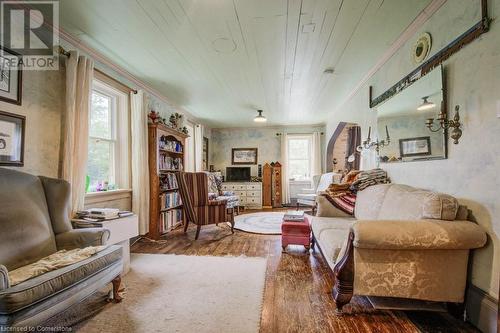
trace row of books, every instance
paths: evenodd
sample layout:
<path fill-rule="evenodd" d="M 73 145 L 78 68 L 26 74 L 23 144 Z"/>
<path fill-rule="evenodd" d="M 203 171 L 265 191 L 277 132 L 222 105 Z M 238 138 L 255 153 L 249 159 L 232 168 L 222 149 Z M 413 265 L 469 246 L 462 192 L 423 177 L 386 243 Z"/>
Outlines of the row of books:
<path fill-rule="evenodd" d="M 160 188 L 163 190 L 177 189 L 178 187 L 177 180 L 175 174 L 171 173 L 169 174 L 162 174 L 160 177 Z"/>
<path fill-rule="evenodd" d="M 160 213 L 160 232 L 163 233 L 167 232 L 172 229 L 180 223 L 182 222 L 182 210 L 180 209 L 173 209 L 175 210 L 171 210 L 164 212 Z"/>
<path fill-rule="evenodd" d="M 182 146 L 179 141 L 168 140 L 166 136 L 161 136 L 160 138 L 159 145 L 160 149 L 163 149 L 174 152 L 181 152 L 183 151 Z"/>
<path fill-rule="evenodd" d="M 170 193 L 165 193 L 160 196 L 161 209 L 163 210 L 179 206 L 181 205 L 181 198 L 179 193 L 177 192 L 168 192 Z"/>
<path fill-rule="evenodd" d="M 161 155 L 159 161 L 159 168 L 163 170 L 181 170 L 183 169 L 183 165 L 182 158 L 177 157 L 175 158 L 169 156 L 163 155 Z"/>

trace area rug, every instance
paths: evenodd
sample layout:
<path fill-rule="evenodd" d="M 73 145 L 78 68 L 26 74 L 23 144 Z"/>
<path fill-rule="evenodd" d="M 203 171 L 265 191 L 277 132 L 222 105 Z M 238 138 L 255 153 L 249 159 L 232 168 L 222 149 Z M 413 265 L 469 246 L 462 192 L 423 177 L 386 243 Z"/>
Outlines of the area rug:
<path fill-rule="evenodd" d="M 263 234 L 268 234 L 281 235 L 281 226 L 284 212 L 260 212 L 258 213 L 243 214 L 235 217 L 235 224 L 234 228 L 243 231 L 252 233 Z"/>
<path fill-rule="evenodd" d="M 123 279 L 126 289 L 125 299 L 120 303 L 105 305 L 95 316 L 75 326 L 76 331 L 85 333 L 104 332 L 109 333 L 118 332 L 123 333 L 148 332 L 209 333 L 232 332 L 255 333 L 259 331 L 267 262 L 267 258 L 243 257 L 215 257 L 153 254 L 132 254 L 131 263 L 131 270 Z M 65 325 L 64 318 L 60 318 L 59 325 Z"/>

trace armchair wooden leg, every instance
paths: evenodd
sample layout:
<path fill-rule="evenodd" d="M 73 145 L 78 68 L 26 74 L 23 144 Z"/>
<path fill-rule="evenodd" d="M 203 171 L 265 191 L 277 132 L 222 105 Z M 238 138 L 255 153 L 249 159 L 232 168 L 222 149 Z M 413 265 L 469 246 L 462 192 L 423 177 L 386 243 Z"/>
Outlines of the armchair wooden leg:
<path fill-rule="evenodd" d="M 122 297 L 119 294 L 121 283 L 121 277 L 120 275 L 113 279 L 112 282 L 112 296 L 111 301 L 115 303 L 119 303 L 122 301 Z"/>
<path fill-rule="evenodd" d="M 197 229 L 195 237 L 195 240 L 197 240 L 199 236 L 201 228 L 201 225 L 197 225 Z"/>
<path fill-rule="evenodd" d="M 184 225 L 184 233 L 188 232 L 187 231 L 189 222 L 187 218 L 185 218 Z"/>
<path fill-rule="evenodd" d="M 353 295 L 354 267 L 354 247 L 353 243 L 354 239 L 354 234 L 351 230 L 349 234 L 348 242 L 346 250 L 340 261 L 335 265 L 334 270 L 335 281 L 332 292 L 334 300 L 337 306 L 336 312 L 339 316 L 343 314 L 343 307 L 350 302 Z"/>

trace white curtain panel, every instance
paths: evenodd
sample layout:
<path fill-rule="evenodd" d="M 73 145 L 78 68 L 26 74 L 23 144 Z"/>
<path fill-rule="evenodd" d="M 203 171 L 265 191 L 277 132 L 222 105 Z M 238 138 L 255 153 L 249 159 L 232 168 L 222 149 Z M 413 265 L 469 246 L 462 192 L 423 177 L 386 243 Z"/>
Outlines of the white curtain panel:
<path fill-rule="evenodd" d="M 282 171 L 281 169 L 282 177 L 282 204 L 289 204 L 290 202 L 289 176 L 288 175 L 288 136 L 285 132 L 281 136 L 281 157 Z"/>
<path fill-rule="evenodd" d="M 196 125 L 194 129 L 194 133 L 195 153 L 195 172 L 199 172 L 203 171 L 203 131 L 204 129 L 202 125 Z"/>
<path fill-rule="evenodd" d="M 311 177 L 317 175 L 321 175 L 322 171 L 322 167 L 321 140 L 321 133 L 319 132 L 313 132 L 312 137 L 312 150 L 311 159 L 312 157 L 311 164 Z"/>
<path fill-rule="evenodd" d="M 71 184 L 71 210 L 72 214 L 84 208 L 85 192 L 85 182 L 87 165 L 88 153 L 89 119 L 90 111 L 90 103 L 94 64 L 92 60 L 84 56 L 79 56 L 78 51 L 70 51 L 70 55 L 66 61 L 66 87 L 65 110 L 63 118 L 64 129 L 63 130 L 63 153 L 61 173 L 62 177 Z"/>
<path fill-rule="evenodd" d="M 144 236 L 149 230 L 149 184 L 148 161 L 148 121 L 144 91 L 139 90 L 137 93 L 131 92 L 130 96 L 131 104 L 131 149 L 132 203 L 132 211 L 138 215 L 139 223 L 139 233 Z"/>

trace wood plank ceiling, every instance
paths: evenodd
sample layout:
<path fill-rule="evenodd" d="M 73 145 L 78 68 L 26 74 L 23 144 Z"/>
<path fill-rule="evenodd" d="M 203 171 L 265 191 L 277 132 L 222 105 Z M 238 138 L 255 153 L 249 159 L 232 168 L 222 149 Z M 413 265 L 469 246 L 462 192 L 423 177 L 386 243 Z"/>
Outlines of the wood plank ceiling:
<path fill-rule="evenodd" d="M 339 105 L 393 42 L 431 0 L 402 1 L 398 0 L 105 0 L 60 0 L 61 28 L 104 55 L 162 93 L 173 103 L 189 112 L 212 127 L 227 127 L 252 126 L 256 109 L 263 109 L 269 125 L 317 124 L 325 122 L 329 112 Z M 334 69 L 333 74 L 323 74 L 326 68 Z"/>

